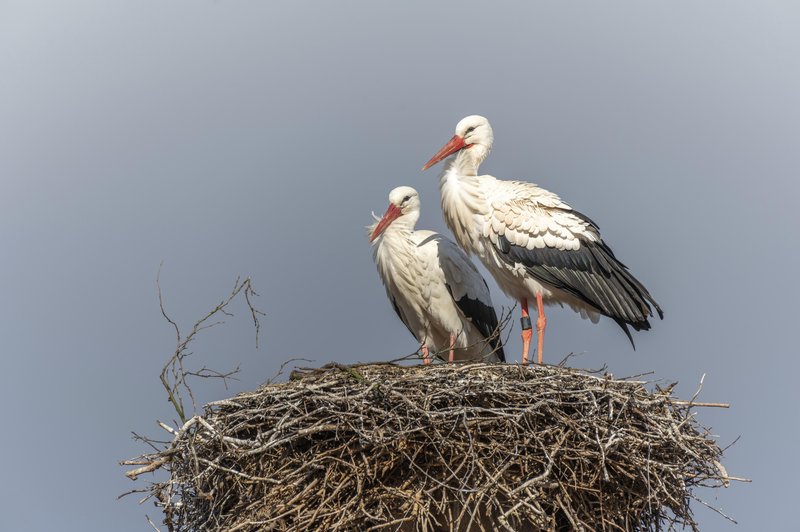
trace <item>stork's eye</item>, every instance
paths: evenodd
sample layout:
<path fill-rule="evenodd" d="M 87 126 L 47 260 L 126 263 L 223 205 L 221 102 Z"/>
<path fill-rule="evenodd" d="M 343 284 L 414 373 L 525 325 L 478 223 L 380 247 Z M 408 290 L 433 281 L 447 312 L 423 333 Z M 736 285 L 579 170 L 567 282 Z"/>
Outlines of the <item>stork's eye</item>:
<path fill-rule="evenodd" d="M 411 196 L 405 196 L 402 201 L 403 204 L 410 200 L 411 198 Z"/>
<path fill-rule="evenodd" d="M 475 126 L 471 126 L 473 127 L 469 127 L 466 131 L 465 134 L 466 135 L 470 133 L 475 130 Z"/>

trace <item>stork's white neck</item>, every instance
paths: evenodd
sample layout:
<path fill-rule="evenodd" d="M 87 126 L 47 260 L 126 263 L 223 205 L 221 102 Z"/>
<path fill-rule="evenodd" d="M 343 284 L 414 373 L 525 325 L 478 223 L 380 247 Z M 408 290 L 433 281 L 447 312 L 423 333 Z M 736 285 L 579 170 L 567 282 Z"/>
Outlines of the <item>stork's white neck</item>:
<path fill-rule="evenodd" d="M 464 176 L 476 176 L 480 165 L 486 158 L 489 154 L 490 148 L 481 144 L 475 144 L 465 148 L 461 149 L 449 163 L 454 165 L 459 175 Z"/>
<path fill-rule="evenodd" d="M 402 236 L 408 238 L 410 234 L 414 232 L 416 224 L 419 220 L 420 214 L 419 210 L 414 210 L 400 216 L 389 225 L 386 230 L 385 233 Z"/>
<path fill-rule="evenodd" d="M 442 207 L 445 221 L 460 245 L 469 253 L 473 253 L 477 251 L 474 245 L 478 236 L 477 230 L 479 226 L 475 217 L 481 217 L 486 209 L 484 196 L 481 190 L 480 183 L 481 177 L 477 176 L 478 166 L 484 157 L 475 157 L 471 154 L 466 154 L 473 149 L 463 150 L 446 162 L 444 169 L 440 176 L 440 187 Z"/>
<path fill-rule="evenodd" d="M 419 268 L 413 265 L 419 260 L 416 251 L 414 224 L 416 220 L 409 224 L 406 215 L 394 221 L 373 244 L 373 256 L 384 283 L 390 290 L 401 293 L 414 292 L 414 275 L 419 272 Z M 390 287 L 395 287 L 394 291 Z"/>

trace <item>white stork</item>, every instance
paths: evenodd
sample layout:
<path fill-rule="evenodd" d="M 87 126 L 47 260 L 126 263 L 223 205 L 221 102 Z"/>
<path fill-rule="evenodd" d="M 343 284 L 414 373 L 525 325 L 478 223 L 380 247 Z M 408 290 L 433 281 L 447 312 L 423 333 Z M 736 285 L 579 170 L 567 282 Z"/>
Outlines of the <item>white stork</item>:
<path fill-rule="evenodd" d="M 536 325 L 538 360 L 541 364 L 546 320 L 543 304 L 566 304 L 595 323 L 601 314 L 610 317 L 623 329 L 633 345 L 628 325 L 637 330 L 649 330 L 652 304 L 663 320 L 663 312 L 647 290 L 614 255 L 602 238 L 597 225 L 586 216 L 574 210 L 555 194 L 527 182 L 499 180 L 489 175 L 478 175 L 479 166 L 489 154 L 493 141 L 492 128 L 485 117 L 474 115 L 463 119 L 457 124 L 454 136 L 424 166 L 423 171 L 454 153 L 439 177 L 444 218 L 459 244 L 469 253 L 477 255 L 494 277 L 502 291 L 520 302 L 523 347 L 522 364 L 527 363 L 532 334 L 528 306 L 528 299 L 536 299 L 538 314 Z"/>
<path fill-rule="evenodd" d="M 415 229 L 419 214 L 420 203 L 417 191 L 411 187 L 403 186 L 393 189 L 389 196 L 389 205 L 383 217 L 370 226 L 374 260 L 394 310 L 421 346 L 424 364 L 430 364 L 430 351 L 437 353 L 449 352 L 449 359 L 505 361 L 497 318 L 486 283 L 464 252 L 453 242 L 435 232 Z"/>

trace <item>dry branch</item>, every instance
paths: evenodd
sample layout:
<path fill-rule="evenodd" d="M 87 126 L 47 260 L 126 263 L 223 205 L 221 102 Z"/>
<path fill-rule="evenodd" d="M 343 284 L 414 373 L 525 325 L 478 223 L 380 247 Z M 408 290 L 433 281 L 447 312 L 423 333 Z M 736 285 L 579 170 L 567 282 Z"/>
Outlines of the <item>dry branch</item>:
<path fill-rule="evenodd" d="M 698 486 L 719 487 L 730 481 L 721 465 L 722 451 L 691 410 L 700 403 L 675 400 L 669 390 L 648 391 L 643 383 L 603 377 L 559 367 L 475 363 L 467 364 L 404 367 L 388 364 L 331 367 L 293 372 L 289 382 L 268 385 L 207 406 L 203 415 L 189 419 L 166 448 L 133 461 L 134 466 L 150 463 L 169 473 L 169 479 L 147 487 L 164 511 L 166 527 L 172 531 L 197 530 L 633 530 L 698 529 L 690 505 Z"/>
<path fill-rule="evenodd" d="M 190 345 L 201 331 L 223 324 L 225 321 L 215 321 L 219 315 L 232 317 L 228 307 L 239 294 L 243 294 L 255 328 L 255 341 L 258 348 L 260 328 L 259 315 L 265 315 L 254 307 L 252 298 L 258 295 L 253 288 L 251 279 L 237 277 L 230 294 L 205 315 L 194 323 L 190 331 L 184 335 L 177 324 L 168 314 L 165 307 L 160 281 L 160 267 L 156 283 L 161 314 L 174 330 L 176 337 L 176 347 L 163 367 L 159 377 L 168 399 L 181 421 L 185 422 L 187 417 L 184 393 L 188 395 L 191 401 L 193 414 L 196 409 L 194 394 L 188 381 L 189 377 L 221 379 L 227 385 L 227 380 L 233 378 L 239 371 L 238 367 L 230 371 L 222 372 L 203 367 L 198 370 L 191 370 L 186 367 L 186 359 L 192 354 L 189 350 Z"/>

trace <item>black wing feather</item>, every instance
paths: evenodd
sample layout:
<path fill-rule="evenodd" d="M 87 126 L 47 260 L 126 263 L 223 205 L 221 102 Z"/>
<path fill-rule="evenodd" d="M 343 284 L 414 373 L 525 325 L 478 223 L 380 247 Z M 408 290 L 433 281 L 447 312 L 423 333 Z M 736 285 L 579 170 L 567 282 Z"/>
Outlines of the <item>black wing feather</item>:
<path fill-rule="evenodd" d="M 494 308 L 477 299 L 473 299 L 465 296 L 459 299 L 453 299 L 457 306 L 479 331 L 484 338 L 488 339 L 489 344 L 501 362 L 506 362 L 498 325 L 498 319 Z M 450 286 L 446 285 L 451 297 L 453 296 L 453 292 Z"/>
<path fill-rule="evenodd" d="M 496 246 L 502 259 L 511 264 L 522 264 L 533 277 L 546 284 L 570 294 L 588 304 L 598 312 L 611 318 L 623 329 L 633 345 L 633 341 L 628 326 L 636 330 L 646 330 L 650 328 L 648 317 L 653 316 L 651 304 L 662 319 L 663 311 L 647 290 L 614 255 L 613 251 L 602 241 L 597 242 L 581 239 L 581 247 L 577 250 L 562 250 L 548 247 L 530 249 L 512 244 L 503 236 L 499 236 Z M 594 227 L 598 227 L 589 218 L 574 211 L 569 211 Z"/>

